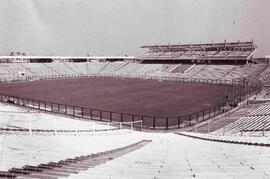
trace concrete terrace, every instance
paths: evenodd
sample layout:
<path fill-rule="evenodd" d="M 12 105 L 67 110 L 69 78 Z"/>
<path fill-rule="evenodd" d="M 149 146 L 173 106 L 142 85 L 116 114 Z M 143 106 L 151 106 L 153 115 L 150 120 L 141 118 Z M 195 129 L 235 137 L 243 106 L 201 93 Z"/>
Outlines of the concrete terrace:
<path fill-rule="evenodd" d="M 46 135 L 46 130 L 41 133 L 16 131 L 1 131 L 1 151 L 0 176 L 11 176 L 5 174 L 14 172 L 18 178 L 110 178 L 212 178 L 270 178 L 270 151 L 268 147 L 226 143 L 227 142 L 217 142 L 192 138 L 172 133 L 156 133 L 133 131 L 127 129 L 119 130 L 107 130 L 108 125 L 96 123 L 94 126 L 98 129 L 106 129 L 105 131 L 90 131 L 83 133 L 59 133 L 50 135 Z M 58 128 L 72 129 L 76 127 L 70 125 L 77 120 L 42 113 L 38 113 L 38 118 L 36 112 L 7 105 L 1 105 L 1 129 L 6 128 L 28 128 L 29 122 L 37 129 L 51 129 L 50 123 L 57 121 Z M 236 139 L 242 141 L 254 142 L 258 141 L 258 138 L 244 137 Z M 86 121 L 77 121 L 77 128 L 84 128 L 86 123 L 95 123 Z M 260 142 L 269 143 L 269 137 L 260 138 Z M 197 135 L 199 134 L 186 133 L 190 135 Z M 225 138 L 230 140 L 230 135 Z M 141 144 L 146 139 L 147 143 Z"/>

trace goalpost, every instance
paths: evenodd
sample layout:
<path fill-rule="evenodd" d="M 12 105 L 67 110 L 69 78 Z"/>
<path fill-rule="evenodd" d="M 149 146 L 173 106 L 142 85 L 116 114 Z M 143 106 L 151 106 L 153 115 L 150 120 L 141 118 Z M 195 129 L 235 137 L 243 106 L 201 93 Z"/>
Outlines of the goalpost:
<path fill-rule="evenodd" d="M 83 126 L 78 125 L 78 121 L 74 119 L 74 123 L 72 127 L 64 128 L 66 127 L 62 128 L 57 123 L 57 119 L 53 119 L 52 125 L 50 129 L 37 127 L 32 121 L 26 123 L 28 123 L 27 130 L 30 136 L 41 132 L 44 133 L 50 133 L 56 136 L 58 135 L 67 134 L 72 134 L 76 135 L 83 134 L 97 134 L 100 132 L 104 132 L 123 131 L 127 132 L 142 131 L 143 129 L 143 125 L 142 120 L 126 122 L 96 122 L 92 121 L 88 123 L 87 123 Z"/>
<path fill-rule="evenodd" d="M 108 122 L 107 124 L 108 128 L 108 132 L 110 130 L 115 130 L 115 128 L 120 130 L 125 129 L 133 131 L 135 130 L 138 131 L 142 131 L 143 129 L 143 125 L 142 120 L 136 120 L 138 121 L 122 122 Z M 110 127 L 116 127 L 111 129 L 110 128 Z"/>

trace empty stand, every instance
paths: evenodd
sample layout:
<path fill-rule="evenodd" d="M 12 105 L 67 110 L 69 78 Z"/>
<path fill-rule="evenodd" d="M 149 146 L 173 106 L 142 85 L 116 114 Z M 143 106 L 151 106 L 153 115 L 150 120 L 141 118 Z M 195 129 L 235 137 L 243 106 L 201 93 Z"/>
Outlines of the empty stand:
<path fill-rule="evenodd" d="M 144 140 L 137 142 L 127 146 L 102 152 L 96 153 L 98 154 L 93 154 L 78 156 L 74 158 L 69 158 L 55 162 L 42 163 L 36 166 L 32 165 L 26 165 L 21 168 L 14 167 L 6 171 L 0 171 L 0 177 L 4 177 L 11 178 L 15 177 L 18 178 L 49 178 L 66 177 L 72 174 L 76 174 L 83 170 L 87 170 L 88 168 L 92 168 L 98 165 L 103 164 L 109 161 L 119 157 L 133 151 L 137 150 L 150 142 L 150 140 Z"/>
<path fill-rule="evenodd" d="M 6 171 L 12 168 L 21 168 L 26 165 L 36 166 L 41 163 L 46 163 L 52 161 L 59 161 L 68 158 L 73 158 L 77 156 L 85 155 L 111 150 L 135 143 L 146 138 L 139 132 L 124 129 L 122 130 L 113 130 L 119 127 L 112 124 L 111 126 L 101 123 L 78 120 L 41 113 L 35 113 L 37 112 L 6 105 L 1 105 L 0 108 L 1 127 L 0 138 L 0 142 L 2 147 L 1 151 L 0 170 Z M 47 135 L 50 129 L 57 130 L 57 134 Z M 86 133 L 80 134 L 79 129 L 85 129 L 90 130 Z M 74 132 L 68 133 L 69 130 L 78 131 L 78 135 Z M 25 134 L 24 129 L 29 129 Z M 60 134 L 60 130 L 65 133 Z M 11 130 L 2 130 L 8 128 Z M 33 131 L 36 129 L 37 132 Z"/>
<path fill-rule="evenodd" d="M 233 145 L 224 143 L 203 141 L 173 134 L 155 134 L 152 138 L 152 142 L 140 149 L 123 156 L 110 161 L 105 164 L 97 166 L 81 172 L 77 174 L 71 174 L 68 178 L 110 178 L 114 179 L 119 178 L 187 178 L 246 178 L 250 177 L 259 178 L 269 175 L 269 169 L 266 165 L 270 164 L 269 158 L 265 158 L 265 155 L 269 154 L 269 149 L 267 148 L 242 145 Z"/>
<path fill-rule="evenodd" d="M 230 65 L 199 65 L 200 66 L 204 69 L 192 76 L 195 78 L 206 79 L 223 79 L 225 75 L 234 69 L 234 66 Z"/>
<path fill-rule="evenodd" d="M 247 61 L 251 56 L 254 52 L 257 46 L 252 42 L 236 42 L 228 43 L 223 43 L 201 44 L 195 44 L 173 45 L 164 45 L 144 46 L 141 47 L 149 50 L 145 54 L 138 57 L 139 59 L 144 61 L 153 60 L 172 60 L 178 59 L 180 64 L 182 60 L 194 61 L 192 60 L 198 60 L 198 62 L 213 61 L 219 60 L 220 61 L 224 60 L 225 61 L 235 61 L 233 62 L 242 61 Z"/>
<path fill-rule="evenodd" d="M 110 62 L 112 63 L 108 63 L 108 65 L 104 66 L 106 67 L 102 69 L 99 73 L 102 74 L 112 74 L 123 66 L 127 64 L 124 62 Z"/>
<path fill-rule="evenodd" d="M 87 65 L 88 70 L 88 74 L 97 74 L 105 67 L 106 63 L 102 62 L 89 62 L 91 63 L 86 63 Z"/>
<path fill-rule="evenodd" d="M 132 75 L 133 73 L 134 72 L 140 68 L 141 66 L 140 64 L 134 63 L 127 63 L 126 65 L 114 72 L 116 73 L 113 74 L 120 75 Z"/>
<path fill-rule="evenodd" d="M 216 133 L 213 131 L 218 131 L 219 130 L 219 134 L 223 134 L 224 131 L 218 129 L 220 129 L 238 120 L 244 116 L 245 116 L 252 112 L 255 108 L 256 110 L 257 105 L 255 104 L 253 105 L 249 104 L 251 105 L 246 105 L 242 107 L 241 106 L 237 109 L 235 111 L 231 111 L 229 112 L 223 116 L 218 117 L 218 118 L 207 121 L 196 126 L 192 129 L 191 130 L 196 132 L 199 133 L 209 133 L 211 132 Z"/>
<path fill-rule="evenodd" d="M 162 65 L 160 64 L 137 64 L 141 66 L 141 68 L 136 69 L 138 70 L 133 71 L 132 75 L 145 76 L 151 75 L 157 73 L 155 72 L 161 71 L 162 67 Z"/>
<path fill-rule="evenodd" d="M 259 78 L 259 74 L 260 74 L 265 70 L 266 66 L 264 65 L 259 65 L 261 64 L 256 65 L 252 64 L 246 64 L 248 65 L 238 66 L 237 66 L 234 68 L 222 78 L 225 79 L 229 79 L 244 78 L 244 77 L 248 79 L 253 80 L 251 79 L 258 80 Z"/>
<path fill-rule="evenodd" d="M 256 82 L 260 78 L 259 74 L 265 70 L 265 65 L 245 65 L 241 66 L 231 65 L 212 65 L 178 64 L 143 64 L 127 62 L 82 62 L 78 63 L 72 62 L 54 62 L 52 63 L 20 63 L 22 64 L 12 63 L 7 64 L 3 63 L 0 63 L 0 77 L 1 81 L 13 81 L 30 80 L 50 78 L 56 78 L 75 77 L 96 75 L 105 76 L 103 75 L 112 76 L 123 76 L 136 78 L 160 77 L 164 77 L 168 79 L 172 77 L 206 80 L 222 80 L 226 81 L 237 80 L 245 78 L 250 79 Z"/>
<path fill-rule="evenodd" d="M 179 132 L 177 134 L 189 137 L 196 139 L 209 141 L 214 142 L 226 143 L 243 145 L 256 146 L 266 147 L 270 147 L 270 143 L 268 139 L 268 138 L 255 136 L 250 137 L 252 136 L 247 137 L 245 136 L 227 135 L 226 136 L 224 135 L 206 134 L 197 133 L 189 132 Z"/>
<path fill-rule="evenodd" d="M 225 135 L 223 134 L 230 135 L 263 135 L 263 136 L 267 135 L 268 131 L 270 131 L 270 112 L 269 114 L 270 109 L 270 105 L 269 103 L 265 103 L 248 114 L 246 116 L 242 117 L 238 120 L 228 125 L 227 125 L 221 129 L 214 132 L 214 134 Z"/>

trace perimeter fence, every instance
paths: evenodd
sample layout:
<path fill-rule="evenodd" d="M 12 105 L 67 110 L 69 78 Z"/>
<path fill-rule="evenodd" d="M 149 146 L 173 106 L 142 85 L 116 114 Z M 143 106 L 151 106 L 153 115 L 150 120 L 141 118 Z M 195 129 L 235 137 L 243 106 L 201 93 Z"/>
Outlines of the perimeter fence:
<path fill-rule="evenodd" d="M 221 85 L 251 85 L 255 86 L 258 84 L 249 84 L 249 82 L 243 79 L 239 78 L 229 80 L 223 79 L 213 79 L 191 78 L 185 78 L 173 76 L 169 76 L 141 75 L 129 75 L 107 74 L 65 74 L 61 75 L 57 74 L 49 74 L 51 75 L 35 76 L 37 75 L 25 76 L 13 75 L 9 77 L 1 77 L 0 75 L 0 83 L 17 82 L 25 81 L 44 80 L 58 80 L 65 79 L 84 78 L 95 77 L 95 78 L 99 77 L 116 78 L 124 79 L 147 80 L 171 81 L 179 82 L 192 83 L 210 84 Z"/>
<path fill-rule="evenodd" d="M 80 106 L 71 105 L 67 104 L 63 104 L 47 101 L 45 101 L 6 94 L 0 94 L 0 101 L 2 102 L 11 103 L 16 105 L 35 109 L 74 117 L 83 118 L 89 120 L 93 120 L 107 122 L 127 122 L 142 121 L 142 127 L 146 129 L 170 129 L 181 128 L 194 125 L 194 123 L 202 122 L 219 115 L 224 113 L 236 107 L 238 103 L 246 99 L 251 95 L 257 93 L 261 88 L 260 86 L 240 85 L 235 85 L 231 87 L 231 92 L 233 97 L 224 101 L 223 103 L 195 113 L 178 116 L 167 116 L 163 117 L 157 116 L 149 116 L 137 114 L 133 114 L 117 112 L 103 110 Z M 141 127 L 135 124 L 133 128 Z"/>

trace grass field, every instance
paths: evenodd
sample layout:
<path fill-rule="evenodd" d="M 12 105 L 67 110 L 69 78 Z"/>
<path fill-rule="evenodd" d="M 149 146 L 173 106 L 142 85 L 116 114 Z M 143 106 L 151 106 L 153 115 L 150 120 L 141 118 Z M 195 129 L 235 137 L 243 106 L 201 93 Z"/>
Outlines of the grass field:
<path fill-rule="evenodd" d="M 137 114 L 149 116 L 176 116 L 188 114 L 200 111 L 216 105 L 224 101 L 225 99 L 225 93 L 229 90 L 230 86 L 216 85 L 163 81 L 147 80 L 125 79 L 104 78 L 98 77 L 99 78 L 77 79 L 53 80 L 14 83 L 6 84 L 1 84 L 0 89 L 1 93 L 17 96 L 36 99 L 58 103 L 87 107 L 117 112 Z"/>

